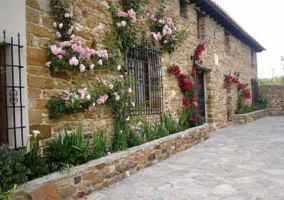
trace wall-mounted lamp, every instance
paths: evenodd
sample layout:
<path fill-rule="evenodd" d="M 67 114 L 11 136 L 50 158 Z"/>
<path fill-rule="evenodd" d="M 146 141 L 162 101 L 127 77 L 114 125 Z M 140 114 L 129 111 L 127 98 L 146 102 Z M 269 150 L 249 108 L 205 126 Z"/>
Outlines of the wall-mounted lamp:
<path fill-rule="evenodd" d="M 235 72 L 234 75 L 235 75 L 238 80 L 240 76 L 240 72 Z"/>
<path fill-rule="evenodd" d="M 215 30 L 213 34 L 215 39 L 219 38 L 218 37 L 218 32 Z"/>

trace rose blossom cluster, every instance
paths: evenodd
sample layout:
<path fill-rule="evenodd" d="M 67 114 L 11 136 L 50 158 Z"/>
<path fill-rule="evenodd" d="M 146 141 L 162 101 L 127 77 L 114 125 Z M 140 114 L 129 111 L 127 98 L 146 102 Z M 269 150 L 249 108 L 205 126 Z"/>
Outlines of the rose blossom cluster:
<path fill-rule="evenodd" d="M 188 109 L 194 109 L 195 114 L 191 117 L 187 120 L 191 123 L 195 123 L 202 119 L 202 116 L 198 115 L 199 107 L 197 101 L 197 96 L 195 90 L 196 89 L 200 88 L 200 85 L 188 79 L 188 76 L 182 73 L 179 66 L 173 66 L 168 69 L 168 71 L 171 75 L 172 74 L 178 79 L 179 83 L 178 85 L 185 94 L 186 94 L 184 98 L 183 99 L 183 105 Z M 195 71 L 196 69 L 193 65 L 192 71 Z M 194 78 L 196 77 L 194 76 L 193 76 Z"/>
<path fill-rule="evenodd" d="M 194 53 L 195 59 L 197 59 L 201 62 L 199 63 L 202 63 L 202 61 L 200 61 L 200 57 L 201 53 L 205 50 L 205 43 L 201 43 L 203 44 L 198 45 L 195 51 L 195 55 Z"/>
<path fill-rule="evenodd" d="M 121 18 L 123 19 L 119 22 L 115 24 L 119 27 L 125 27 L 127 25 L 127 21 L 124 20 L 127 20 L 122 18 L 127 18 L 129 17 L 132 23 L 135 23 L 136 21 L 136 14 L 134 10 L 132 9 L 131 9 L 126 12 L 120 11 L 117 13 L 117 17 Z"/>
<path fill-rule="evenodd" d="M 173 21 L 171 17 L 165 16 L 164 17 L 160 19 L 157 19 L 153 16 L 155 15 L 150 15 L 148 14 L 149 19 L 154 23 L 158 23 L 158 28 L 159 26 L 161 30 L 157 32 L 153 32 L 151 33 L 153 37 L 156 41 L 161 41 L 162 39 L 164 43 L 165 43 L 169 42 L 167 41 L 172 35 L 174 30 L 176 29 L 173 23 Z M 173 39 L 175 38 L 170 38 Z"/>
<path fill-rule="evenodd" d="M 225 76 L 224 83 L 224 88 L 227 88 L 231 82 L 236 84 L 237 86 L 238 91 L 242 97 L 247 98 L 245 99 L 249 99 L 251 98 L 251 94 L 247 88 L 246 90 L 247 84 L 244 84 L 239 81 L 237 77 L 236 77 L 231 74 L 229 74 Z"/>
<path fill-rule="evenodd" d="M 57 38 L 61 38 L 62 36 L 62 34 L 66 34 L 71 36 L 73 32 L 74 28 L 73 25 L 70 26 L 66 32 L 67 33 L 63 32 L 62 32 L 64 25 L 64 23 L 60 22 L 53 22 L 53 26 L 55 29 L 56 27 L 58 31 L 56 32 L 56 36 Z M 68 18 L 69 19 L 73 17 L 72 13 L 64 13 L 64 18 Z"/>
<path fill-rule="evenodd" d="M 64 41 L 59 43 L 59 45 L 55 45 L 55 44 L 50 46 L 50 50 L 52 54 L 51 60 L 46 63 L 46 66 L 51 67 L 53 62 L 56 62 L 58 68 L 58 64 L 57 60 L 62 61 L 64 67 L 67 64 L 71 66 L 75 66 L 79 68 L 78 69 L 77 71 L 84 72 L 87 70 L 92 70 L 95 66 L 95 65 L 99 66 L 103 66 L 104 62 L 104 60 L 108 60 L 109 55 L 108 54 L 107 50 L 103 49 L 99 49 L 97 50 L 87 47 L 83 47 L 82 42 L 82 41 L 75 37 L 71 37 L 73 38 L 69 41 Z"/>

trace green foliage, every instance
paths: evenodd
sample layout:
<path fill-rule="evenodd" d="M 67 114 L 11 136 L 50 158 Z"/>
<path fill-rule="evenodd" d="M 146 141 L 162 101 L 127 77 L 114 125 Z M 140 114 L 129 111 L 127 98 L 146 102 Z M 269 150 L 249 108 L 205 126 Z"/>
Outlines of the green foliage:
<path fill-rule="evenodd" d="M 166 13 L 165 9 L 165 5 L 164 1 L 161 2 L 161 6 L 160 8 L 154 17 L 150 17 L 150 30 L 153 35 L 152 44 L 153 42 L 154 46 L 157 41 L 163 52 L 166 52 L 170 54 L 174 52 L 180 47 L 181 47 L 185 40 L 188 39 L 189 35 L 189 31 L 182 29 L 178 30 L 178 29 L 172 18 Z"/>
<path fill-rule="evenodd" d="M 25 154 L 25 150 L 24 148 L 17 150 L 11 150 L 7 147 L 0 147 L 0 178 L 1 176 L 0 182 L 0 186 L 2 193 L 12 189 L 14 188 L 14 184 L 21 184 L 27 181 L 28 181 L 27 170 L 27 169 L 24 163 Z"/>
<path fill-rule="evenodd" d="M 153 128 L 153 132 L 152 134 L 154 135 L 154 139 L 158 139 L 164 137 L 168 135 L 168 131 L 164 128 L 163 123 L 162 121 L 158 122 L 155 122 Z"/>
<path fill-rule="evenodd" d="M 171 134 L 175 133 L 179 131 L 177 125 L 174 120 L 173 121 L 170 111 L 169 114 L 161 114 L 160 119 L 162 116 L 163 120 L 160 120 L 164 122 L 165 129 L 167 130 L 169 134 Z"/>
<path fill-rule="evenodd" d="M 235 113 L 236 114 L 245 114 L 251 112 L 253 112 L 259 110 L 266 109 L 267 105 L 267 100 L 262 99 L 258 99 L 257 102 L 253 103 L 250 105 L 239 104 L 239 106 Z"/>
<path fill-rule="evenodd" d="M 284 85 L 284 76 L 280 76 L 282 77 L 267 78 L 262 78 L 258 79 L 258 84 L 261 85 Z"/>
<path fill-rule="evenodd" d="M 111 12 L 113 20 L 113 26 L 116 31 L 116 40 L 119 41 L 119 45 L 116 47 L 119 48 L 123 55 L 127 55 L 127 51 L 134 46 L 140 45 L 139 44 L 139 40 L 140 36 L 139 33 L 141 33 L 140 26 L 137 26 L 136 19 L 135 20 L 128 16 L 124 16 L 118 17 L 119 10 L 113 5 L 111 5 L 109 11 Z M 121 25 L 122 22 L 125 22 L 125 25 Z M 125 10 L 126 13 L 129 10 Z"/>
<path fill-rule="evenodd" d="M 114 123 L 114 138 L 112 146 L 113 151 L 118 151 L 127 149 L 128 146 L 127 143 L 128 138 L 131 132 L 131 128 L 126 124 L 124 125 L 119 122 L 121 121 L 116 120 Z"/>
<path fill-rule="evenodd" d="M 119 0 L 119 2 L 122 6 L 124 11 L 125 9 L 125 11 L 128 10 L 132 9 L 138 14 L 140 14 L 141 10 L 142 9 L 140 8 L 146 4 L 145 0 Z"/>
<path fill-rule="evenodd" d="M 132 147 L 140 145 L 144 143 L 143 139 L 140 134 L 137 134 L 132 131 L 131 131 L 127 139 L 127 145 L 128 147 Z"/>
<path fill-rule="evenodd" d="M 205 120 L 204 118 L 199 115 L 196 115 L 194 110 L 190 109 L 184 107 L 181 115 L 179 121 L 178 126 L 179 124 L 179 130 L 184 130 L 193 127 L 198 126 L 204 124 Z"/>
<path fill-rule="evenodd" d="M 93 137 L 93 143 L 92 154 L 92 158 L 96 159 L 102 157 L 106 154 L 105 149 L 106 151 L 106 136 L 102 133 L 104 132 L 102 132 L 98 134 L 94 134 Z"/>
<path fill-rule="evenodd" d="M 64 116 L 77 113 L 82 112 L 88 109 L 88 107 L 92 105 L 93 102 L 89 101 L 85 101 L 85 100 L 80 98 L 72 104 L 66 104 L 66 101 L 62 99 L 59 99 L 54 96 L 52 96 L 50 100 L 48 102 L 46 106 L 46 107 L 48 110 L 48 117 L 51 119 L 59 119 Z"/>
<path fill-rule="evenodd" d="M 37 134 L 34 139 L 31 143 L 31 148 L 29 152 L 25 154 L 25 157 L 24 162 L 27 169 L 27 171 L 28 179 L 31 180 L 41 177 L 49 173 L 46 162 L 45 158 L 42 158 L 40 154 L 39 143 L 39 134 Z"/>
<path fill-rule="evenodd" d="M 155 139 L 154 135 L 153 134 L 153 125 L 149 122 L 144 122 L 142 126 L 142 134 L 144 138 L 146 138 L 147 141 L 151 141 Z"/>
<path fill-rule="evenodd" d="M 13 195 L 13 191 L 17 189 L 17 184 L 14 184 L 13 188 L 10 190 L 6 191 L 2 191 L 1 187 L 0 190 L 0 199 L 3 200 L 1 199 L 6 200 L 12 200 Z"/>
<path fill-rule="evenodd" d="M 158 122 L 153 123 L 153 124 L 148 122 L 144 122 L 143 126 L 142 127 L 142 134 L 148 142 L 164 137 L 168 135 L 168 131 L 164 128 L 162 123 Z"/>
<path fill-rule="evenodd" d="M 74 1 L 72 0 L 50 0 L 50 8 L 51 8 L 50 12 L 53 17 L 54 17 L 55 21 L 57 24 L 56 28 L 58 32 L 60 32 L 62 41 L 63 40 L 70 40 L 72 33 L 73 35 L 73 30 L 71 31 L 69 31 L 70 27 L 72 26 L 74 22 L 70 11 L 71 10 L 70 8 L 73 4 Z M 60 23 L 64 24 L 63 25 L 61 28 L 57 25 Z M 70 15 L 65 15 L 67 13 Z"/>
<path fill-rule="evenodd" d="M 90 160 L 91 155 L 89 145 L 89 140 L 84 138 L 83 128 L 81 123 L 80 122 L 77 128 L 76 132 L 70 131 L 69 133 L 66 129 L 64 134 L 59 134 L 59 135 L 58 139 L 55 139 L 48 143 L 49 147 L 45 154 L 49 164 L 49 168 L 51 172 L 62 170 L 67 168 L 85 163 Z"/>

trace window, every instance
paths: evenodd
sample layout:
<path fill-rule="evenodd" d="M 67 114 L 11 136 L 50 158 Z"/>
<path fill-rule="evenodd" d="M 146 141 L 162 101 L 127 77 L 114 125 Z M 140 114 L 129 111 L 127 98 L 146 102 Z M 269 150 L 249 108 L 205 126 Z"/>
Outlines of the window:
<path fill-rule="evenodd" d="M 224 30 L 224 39 L 225 53 L 228 55 L 230 55 L 231 52 L 229 51 L 231 50 L 230 45 L 230 33 L 228 31 Z"/>
<path fill-rule="evenodd" d="M 197 23 L 197 38 L 203 40 L 205 39 L 205 19 L 206 15 L 201 12 L 197 10 L 196 13 L 197 19 L 196 17 Z"/>
<path fill-rule="evenodd" d="M 1 68 L 0 81 L 0 146 L 5 145 L 15 149 L 25 145 L 26 144 L 24 140 L 26 138 L 24 122 L 24 115 L 23 94 L 24 96 L 23 88 L 24 88 L 22 79 L 23 67 L 21 63 L 21 50 L 23 47 L 20 43 L 20 36 L 18 33 L 17 43 L 13 43 L 13 38 L 11 38 L 11 42 L 7 43 L 5 40 L 6 36 L 4 30 L 4 42 L 0 43 L 0 64 Z"/>
<path fill-rule="evenodd" d="M 158 114 L 162 112 L 162 98 L 163 96 L 162 79 L 161 52 L 154 49 L 148 49 L 138 47 L 129 50 L 127 57 L 127 62 L 128 70 L 129 74 L 133 79 L 130 84 L 133 92 L 132 101 L 136 104 L 131 114 L 133 115 L 146 114 Z"/>
<path fill-rule="evenodd" d="M 188 20 L 189 20 L 189 0 L 181 0 L 179 1 L 180 3 L 180 16 L 185 19 Z"/>
<path fill-rule="evenodd" d="M 251 67 L 254 68 L 256 67 L 256 54 L 252 49 L 251 51 Z"/>

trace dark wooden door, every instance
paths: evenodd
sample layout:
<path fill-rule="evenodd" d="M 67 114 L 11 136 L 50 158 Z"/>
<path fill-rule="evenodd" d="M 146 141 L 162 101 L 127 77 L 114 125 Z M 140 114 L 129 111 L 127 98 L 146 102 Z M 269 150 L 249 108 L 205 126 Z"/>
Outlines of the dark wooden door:
<path fill-rule="evenodd" d="M 201 86 L 197 94 L 197 102 L 199 106 L 199 114 L 204 117 L 205 117 L 205 100 L 204 95 L 205 97 L 204 82 L 204 71 L 202 70 L 198 70 L 197 73 L 197 79 L 198 79 L 197 81 L 200 86 Z"/>

